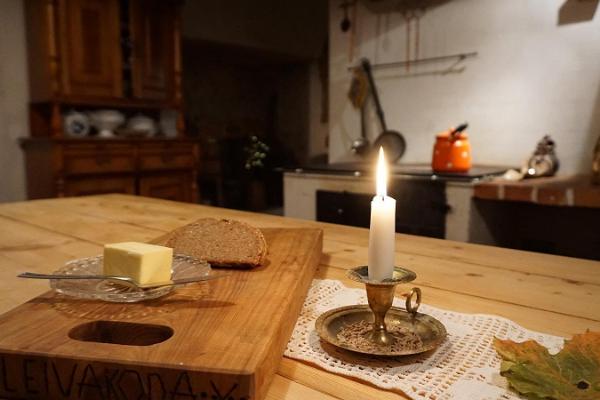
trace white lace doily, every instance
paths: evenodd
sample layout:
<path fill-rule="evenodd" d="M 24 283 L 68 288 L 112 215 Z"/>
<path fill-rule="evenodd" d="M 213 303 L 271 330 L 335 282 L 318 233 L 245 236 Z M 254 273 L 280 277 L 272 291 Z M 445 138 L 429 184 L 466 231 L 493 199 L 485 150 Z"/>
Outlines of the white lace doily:
<path fill-rule="evenodd" d="M 448 334 L 446 341 L 433 353 L 408 357 L 388 358 L 370 357 L 338 349 L 330 345 L 322 345 L 315 329 L 315 322 L 319 315 L 330 309 L 353 304 L 367 304 L 365 290 L 348 288 L 336 280 L 314 280 L 312 284 L 291 338 L 285 352 L 285 356 L 314 364 L 330 372 L 363 380 L 385 389 L 401 391 L 413 399 L 424 400 L 514 400 L 519 398 L 515 392 L 509 390 L 505 379 L 499 375 L 500 360 L 492 344 L 493 338 L 510 339 L 519 342 L 532 339 L 549 348 L 551 353 L 556 353 L 563 347 L 563 338 L 528 330 L 505 318 L 481 314 L 467 314 L 444 310 L 422 304 L 418 311 L 428 314 L 441 321 L 446 327 Z M 394 306 L 403 307 L 404 299 L 395 298 Z"/>

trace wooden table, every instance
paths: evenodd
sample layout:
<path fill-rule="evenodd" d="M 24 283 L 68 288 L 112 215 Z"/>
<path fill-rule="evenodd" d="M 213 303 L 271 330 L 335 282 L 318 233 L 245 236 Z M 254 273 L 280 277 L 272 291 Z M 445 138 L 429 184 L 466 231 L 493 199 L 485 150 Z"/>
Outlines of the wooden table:
<path fill-rule="evenodd" d="M 337 225 L 125 195 L 103 195 L 87 197 L 41 200 L 0 205 L 0 312 L 4 312 L 47 290 L 47 283 L 14 278 L 21 271 L 51 272 L 70 259 L 98 254 L 104 243 L 129 240 L 146 241 L 174 228 L 202 217 L 221 217 L 242 220 L 260 227 L 321 227 L 324 231 L 324 252 L 316 278 L 340 279 L 347 285 L 356 287 L 355 283 L 345 278 L 345 269 L 367 262 L 368 230 Z M 418 273 L 417 283 L 424 291 L 424 303 L 462 312 L 487 313 L 504 316 L 530 329 L 566 336 L 589 329 L 600 331 L 600 262 L 554 256 L 398 234 L 396 262 Z M 401 399 L 403 395 L 383 390 L 326 372 L 295 360 L 284 358 L 268 393 L 267 399 Z"/>

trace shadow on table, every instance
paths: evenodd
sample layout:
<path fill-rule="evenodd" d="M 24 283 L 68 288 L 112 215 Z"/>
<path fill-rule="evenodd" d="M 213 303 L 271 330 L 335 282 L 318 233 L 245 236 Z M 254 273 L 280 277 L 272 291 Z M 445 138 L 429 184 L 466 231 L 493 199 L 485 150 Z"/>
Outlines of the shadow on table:
<path fill-rule="evenodd" d="M 320 344 L 323 349 L 327 354 L 344 363 L 375 368 L 379 367 L 388 369 L 403 366 L 419 365 L 422 364 L 435 353 L 435 349 L 416 355 L 391 357 L 366 355 L 338 348 L 328 343 L 321 341 Z M 415 369 L 424 370 L 422 365 Z M 426 369 L 432 368 L 434 366 L 428 366 Z"/>
<path fill-rule="evenodd" d="M 58 294 L 50 298 L 40 297 L 32 300 L 33 302 L 48 303 L 54 309 L 71 317 L 93 320 L 128 320 L 150 318 L 168 314 L 185 309 L 205 309 L 230 307 L 236 303 L 210 299 L 208 287 L 196 288 L 190 287 L 179 288 L 167 295 L 157 299 L 134 303 L 114 303 L 95 300 L 73 298 Z M 206 286 L 201 284 L 196 286 Z"/>

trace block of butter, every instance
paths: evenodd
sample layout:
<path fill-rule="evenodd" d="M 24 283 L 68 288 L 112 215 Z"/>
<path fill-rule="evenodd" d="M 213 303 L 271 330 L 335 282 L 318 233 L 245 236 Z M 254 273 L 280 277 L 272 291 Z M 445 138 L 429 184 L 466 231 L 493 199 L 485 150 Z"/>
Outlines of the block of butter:
<path fill-rule="evenodd" d="M 103 274 L 108 275 L 127 276 L 132 278 L 140 285 L 145 285 L 157 283 L 167 282 L 171 280 L 171 272 L 173 252 L 172 248 L 136 242 L 123 242 L 121 243 L 108 244 L 104 246 L 103 259 Z"/>

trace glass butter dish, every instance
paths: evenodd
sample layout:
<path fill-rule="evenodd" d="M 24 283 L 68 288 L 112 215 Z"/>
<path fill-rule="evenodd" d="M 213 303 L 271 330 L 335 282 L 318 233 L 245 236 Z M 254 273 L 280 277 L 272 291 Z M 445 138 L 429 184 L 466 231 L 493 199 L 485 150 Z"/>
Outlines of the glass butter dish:
<path fill-rule="evenodd" d="M 177 286 L 163 286 L 148 288 L 142 288 L 124 285 L 107 280 L 73 279 L 50 279 L 50 286 L 57 292 L 62 294 L 85 299 L 95 299 L 113 302 L 137 302 L 161 297 L 173 291 Z M 171 280 L 189 279 L 210 277 L 212 269 L 208 263 L 187 255 L 176 254 L 173 256 Z M 67 263 L 53 274 L 61 275 L 101 275 L 103 271 L 103 255 L 74 260 Z"/>

